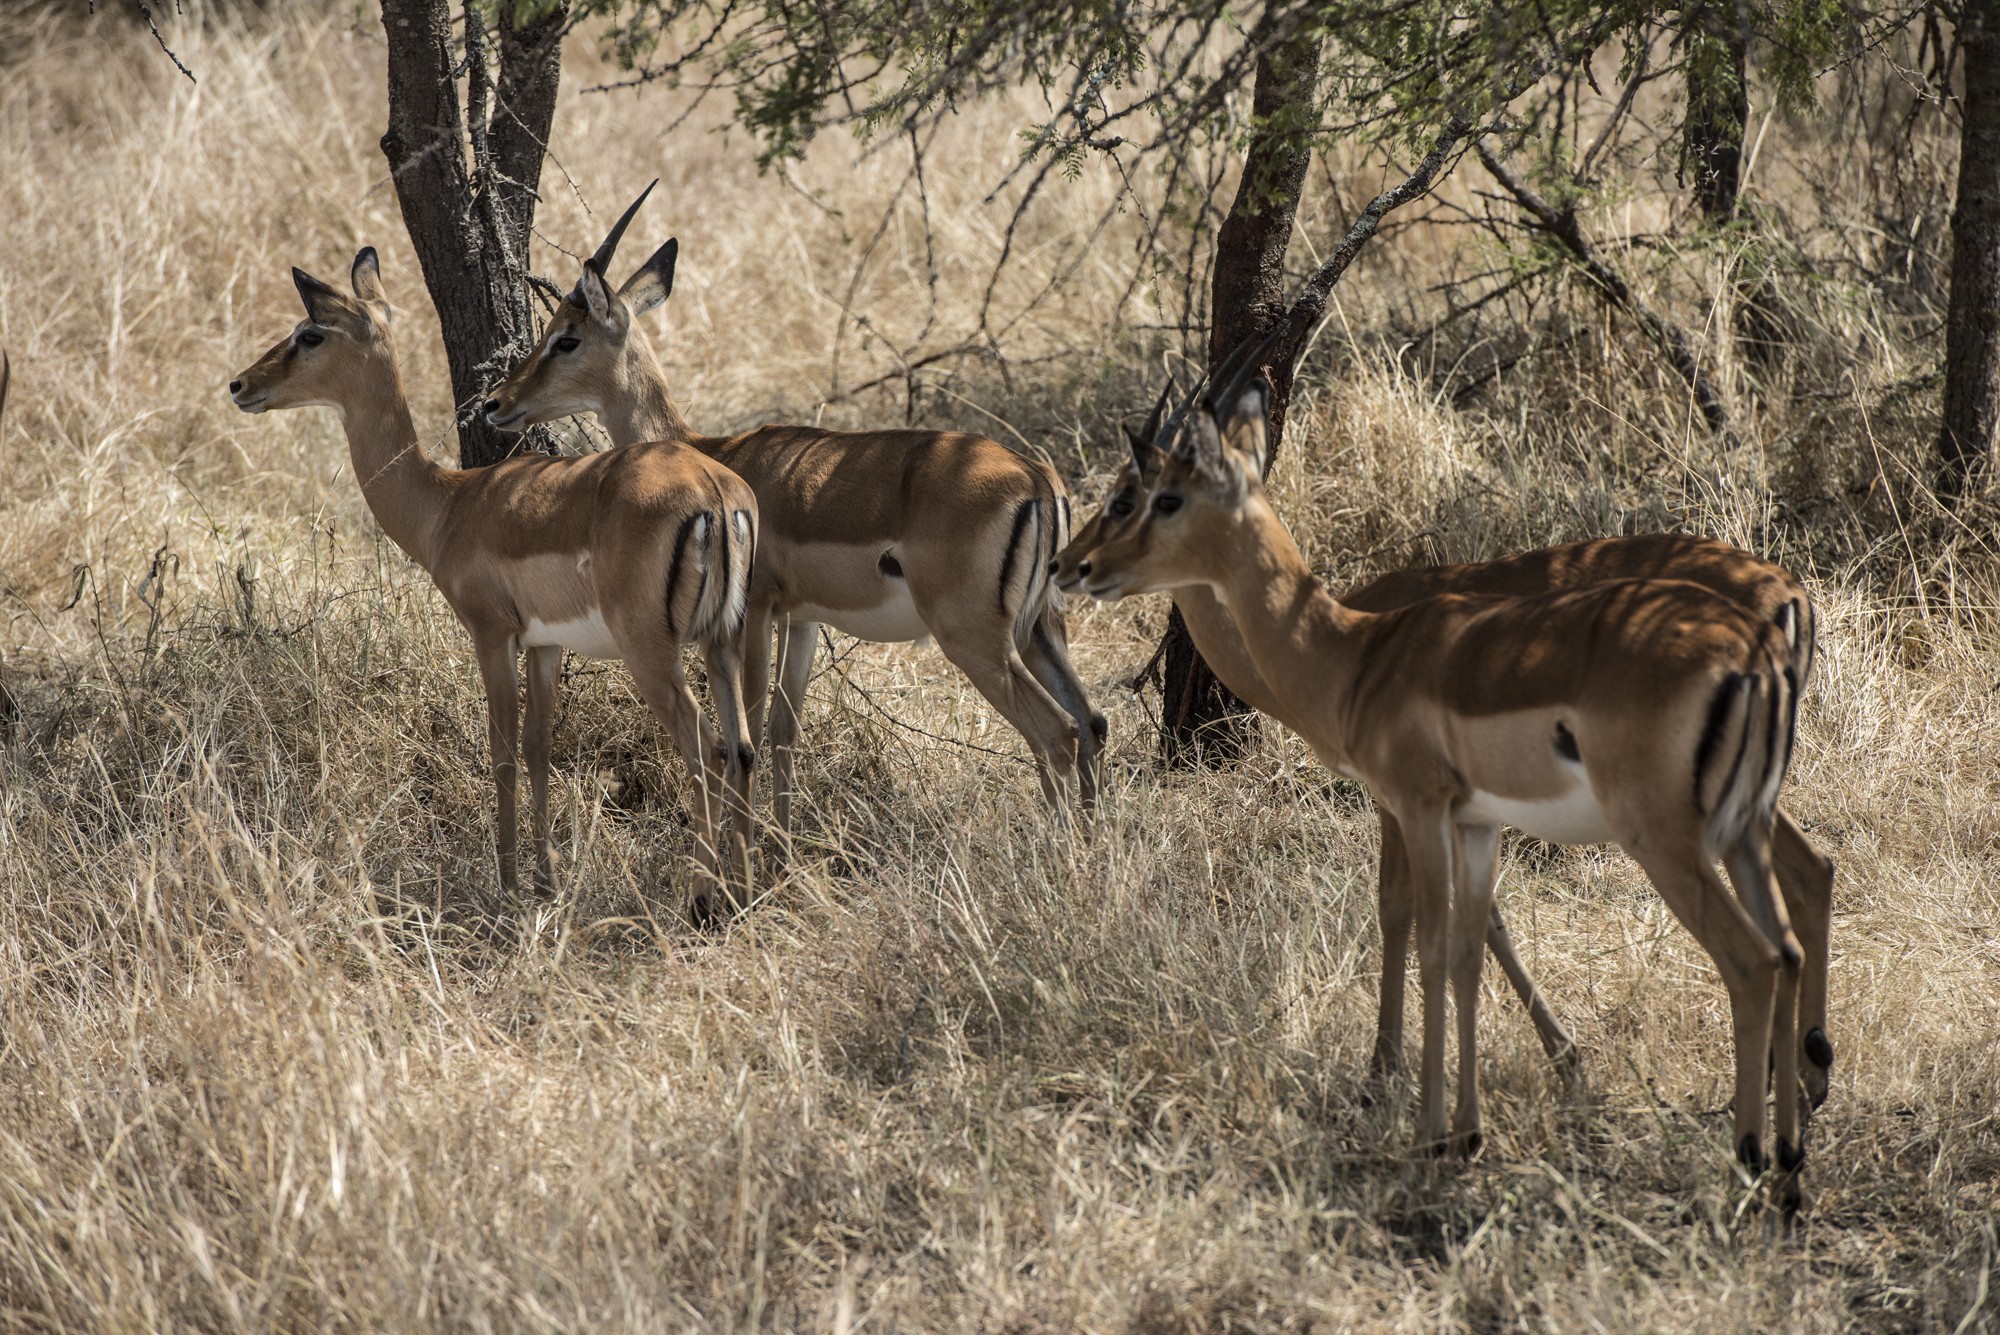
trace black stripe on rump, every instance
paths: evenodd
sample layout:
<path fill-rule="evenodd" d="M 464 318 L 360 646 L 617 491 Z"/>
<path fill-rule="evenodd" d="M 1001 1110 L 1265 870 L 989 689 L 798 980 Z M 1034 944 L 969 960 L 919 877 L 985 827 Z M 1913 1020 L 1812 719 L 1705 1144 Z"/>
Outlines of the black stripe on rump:
<path fill-rule="evenodd" d="M 998 607 L 1003 616 L 1009 612 L 1007 592 L 1017 559 L 1017 551 L 1026 527 L 1032 518 L 1036 508 L 1036 500 L 1030 499 L 1022 503 L 1016 513 L 1004 555 L 1000 574 L 998 592 Z"/>
<path fill-rule="evenodd" d="M 1720 739 L 1732 701 L 1746 679 L 1743 673 L 1731 672 L 1725 678 L 1713 702 L 1697 750 L 1694 769 L 1694 800 L 1696 809 L 1704 814 L 1713 814 L 1704 807 L 1701 793 L 1702 781 Z M 1739 739 L 1739 747 L 1727 777 L 1719 787 L 1716 796 L 1718 805 L 1725 800 L 1743 760 L 1743 754 L 1747 746 L 1749 721 L 1746 717 L 1744 730 Z"/>
<path fill-rule="evenodd" d="M 1788 770 L 1795 738 L 1798 693 L 1797 686 L 1798 678 L 1794 667 L 1788 662 L 1781 671 L 1787 691 L 1783 753 L 1779 760 L 1779 775 L 1781 779 Z"/>
<path fill-rule="evenodd" d="M 665 588 L 667 626 L 672 637 L 677 640 L 681 637 L 675 613 L 676 595 L 684 556 L 693 525 L 702 517 L 702 512 L 697 511 L 685 517 L 674 542 Z"/>

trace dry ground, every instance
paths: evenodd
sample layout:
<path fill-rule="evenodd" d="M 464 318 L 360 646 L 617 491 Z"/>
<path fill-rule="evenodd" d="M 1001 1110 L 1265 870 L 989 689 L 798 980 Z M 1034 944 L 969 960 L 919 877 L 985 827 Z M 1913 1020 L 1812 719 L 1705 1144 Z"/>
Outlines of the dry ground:
<path fill-rule="evenodd" d="M 1760 545 L 1810 577 L 1822 608 L 1823 657 L 1788 801 L 1837 859 L 1833 1095 L 1812 1129 L 1809 1214 L 1785 1243 L 1727 1167 L 1725 999 L 1709 965 L 1621 855 L 1512 850 L 1503 891 L 1528 962 L 1588 1048 L 1580 1083 L 1556 1081 L 1510 997 L 1494 990 L 1482 1021 L 1490 1148 L 1465 1169 L 1409 1155 L 1408 1092 L 1364 1083 L 1377 965 L 1367 804 L 1279 736 L 1233 773 L 1162 776 L 1151 766 L 1143 704 L 1119 685 L 1147 655 L 1161 605 L 1076 608 L 1072 640 L 1115 730 L 1112 791 L 1099 829 L 1050 833 L 1017 742 L 932 651 L 841 645 L 812 688 L 806 846 L 766 904 L 721 936 L 691 936 L 671 917 L 688 850 L 678 780 L 618 670 L 572 664 L 556 740 L 566 893 L 527 916 L 492 916 L 481 706 L 465 643 L 424 577 L 376 535 L 329 413 L 238 416 L 222 385 L 296 319 L 289 264 L 337 277 L 358 244 L 381 247 L 422 423 L 444 436 L 443 359 L 374 142 L 384 122 L 380 33 L 367 7 L 325 5 L 171 28 L 192 87 L 130 25 L 13 7 L 0 21 L 0 323 L 16 369 L 0 459 L 0 649 L 23 712 L 0 761 L 0 1324 L 9 1328 L 599 1330 L 1994 1329 L 2000 1061 L 1995 575 L 1983 528 L 1941 522 L 1907 478 L 1921 461 L 1938 349 L 1841 258 L 1896 244 L 1935 257 L 1938 190 L 1896 234 L 1848 156 L 1778 123 L 1754 178 L 1793 230 L 1797 353 L 1756 390 L 1739 378 L 1745 444 L 1718 454 L 1645 349 L 1573 292 L 1568 341 L 1459 407 L 1395 347 L 1439 274 L 1483 262 L 1462 232 L 1410 228 L 1366 252 L 1324 337 L 1281 471 L 1282 503 L 1332 576 L 1665 521 Z M 656 330 L 691 419 L 710 430 L 770 417 L 901 418 L 902 394 L 824 399 L 892 367 L 881 340 L 949 342 L 971 329 L 1005 214 L 983 202 L 1029 106 L 975 107 L 952 124 L 920 202 L 898 154 L 831 137 L 787 179 L 761 177 L 708 113 L 669 133 L 676 96 L 580 96 L 597 69 L 577 44 L 543 233 L 574 252 L 646 178 L 663 176 L 634 247 L 682 237 L 681 285 Z M 914 412 L 1046 449 L 1089 499 L 1115 465 L 1116 418 L 1148 393 L 1148 345 L 1110 329 L 1135 220 L 1089 235 L 1110 185 L 1090 174 L 1033 214 L 998 310 L 1020 312 L 1052 271 L 1083 263 L 1008 333 L 1012 379 L 975 363 L 923 391 Z M 1301 241 L 1316 247 L 1380 175 L 1354 157 L 1318 178 Z M 1668 253 L 1646 279 L 1698 322 L 1727 254 Z M 1606 229 L 1657 230 L 1670 186 L 1644 174 L 1597 219 Z M 1948 140 L 1919 137 L 1915 166 L 1947 160 Z"/>

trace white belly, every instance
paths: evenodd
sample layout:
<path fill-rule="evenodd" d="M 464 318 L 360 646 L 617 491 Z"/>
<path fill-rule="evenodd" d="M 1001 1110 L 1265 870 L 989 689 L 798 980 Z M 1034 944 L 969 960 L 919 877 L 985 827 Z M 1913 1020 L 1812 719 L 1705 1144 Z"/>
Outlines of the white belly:
<path fill-rule="evenodd" d="M 826 624 L 841 632 L 867 641 L 896 643 L 925 639 L 932 633 L 919 616 L 903 580 L 884 580 L 888 595 L 873 607 L 836 610 L 807 605 L 787 609 L 792 619 Z"/>
<path fill-rule="evenodd" d="M 1543 840 L 1564 845 L 1593 844 L 1615 841 L 1608 820 L 1587 781 L 1580 780 L 1567 794 L 1557 798 L 1529 801 L 1511 799 L 1477 791 L 1455 812 L 1454 819 L 1461 825 L 1506 825 Z"/>
<path fill-rule="evenodd" d="M 592 609 L 586 616 L 558 623 L 547 623 L 532 617 L 519 639 L 523 647 L 559 646 L 590 658 L 616 660 L 622 658 L 622 652 L 607 626 L 600 611 Z"/>

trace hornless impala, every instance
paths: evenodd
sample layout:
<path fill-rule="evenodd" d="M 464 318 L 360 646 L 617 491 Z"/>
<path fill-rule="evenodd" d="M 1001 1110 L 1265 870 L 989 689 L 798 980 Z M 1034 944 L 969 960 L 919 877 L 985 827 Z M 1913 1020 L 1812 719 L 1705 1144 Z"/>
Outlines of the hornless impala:
<path fill-rule="evenodd" d="M 741 479 L 702 455 L 671 444 L 643 445 L 568 460 L 528 454 L 475 470 L 446 470 L 425 457 L 405 400 L 375 251 L 367 247 L 353 261 L 350 296 L 293 269 L 307 318 L 229 386 L 234 403 L 247 412 L 316 405 L 334 407 L 342 416 L 354 470 L 372 513 L 391 539 L 430 574 L 473 641 L 487 702 L 493 774 L 498 793 L 498 856 L 503 892 L 516 897 L 516 761 L 519 656 L 528 652 L 526 748 L 539 887 L 554 883 L 547 815 L 549 736 L 558 670 L 565 647 L 594 658 L 627 660 L 640 694 L 672 736 L 694 780 L 696 831 L 705 880 L 693 899 L 697 917 L 706 916 L 708 891 L 719 884 L 733 899 L 747 852 L 751 751 L 740 689 L 744 611 L 756 536 L 756 500 Z M 703 651 L 723 737 L 720 745 L 690 694 L 680 665 L 683 645 Z M 726 854 L 718 838 L 717 803 L 729 803 L 730 842 Z"/>
<path fill-rule="evenodd" d="M 1572 543 L 1491 562 L 1417 568 L 1393 572 L 1340 595 L 1340 604 L 1354 611 L 1382 613 L 1435 594 L 1534 596 L 1616 580 L 1643 578 L 1686 580 L 1709 588 L 1787 633 L 1800 692 L 1804 693 L 1813 660 L 1815 619 L 1805 588 L 1783 568 L 1713 538 L 1661 533 Z M 1804 956 L 1797 997 L 1804 1085 L 1815 1108 L 1827 1097 L 1833 1050 L 1825 1029 L 1833 865 L 1782 810 L 1776 814 L 1772 847 L 1773 867 Z M 1400 828 L 1388 808 L 1377 806 L 1382 829 L 1378 891 L 1384 954 L 1373 1068 L 1386 1074 L 1402 1061 L 1406 959 L 1412 908 Z M 1260 676 L 1229 613 L 1206 586 L 1176 588 L 1173 597 L 1201 654 L 1228 688 L 1256 709 L 1292 726 L 1277 698 Z M 1164 395 L 1145 426 L 1130 438 L 1133 452 L 1103 507 L 1082 526 L 1051 568 L 1058 586 L 1069 592 L 1081 587 L 1078 564 L 1118 529 L 1144 521 L 1142 464 L 1149 464 L 1165 403 Z M 1564 1063 L 1575 1059 L 1573 1041 L 1543 1001 L 1516 955 L 1496 904 L 1488 930 L 1488 945 L 1534 1022 L 1547 1052 Z"/>
<path fill-rule="evenodd" d="M 596 413 L 616 446 L 644 440 L 676 441 L 717 459 L 742 476 L 758 496 L 762 526 L 751 590 L 745 681 L 753 737 L 761 721 L 775 618 L 785 626 L 771 726 L 776 823 L 789 830 L 794 743 L 821 622 L 864 640 L 894 642 L 934 637 L 944 654 L 1025 738 L 1037 760 L 1045 797 L 1060 808 L 1075 773 L 1086 805 L 1093 801 L 1105 720 L 1093 712 L 1068 656 L 1061 599 L 1046 573 L 1052 554 L 1066 542 L 1069 511 L 1066 489 L 1053 470 L 978 435 L 908 430 L 850 432 L 768 425 L 731 437 L 697 436 L 671 402 L 664 372 L 637 317 L 664 303 L 672 289 L 678 242 L 670 239 L 614 293 L 605 277 L 611 254 L 646 193 L 641 193 L 585 266 L 576 289 L 551 317 L 537 348 L 485 402 L 488 422 L 512 430 L 574 414 Z"/>
<path fill-rule="evenodd" d="M 1279 710 L 1330 768 L 1366 782 L 1399 825 L 1413 902 L 1425 1015 L 1417 1128 L 1420 1143 L 1444 1144 L 1445 978 L 1456 995 L 1460 1069 L 1450 1143 L 1467 1151 L 1479 1143 L 1475 1016 L 1502 824 L 1563 844 L 1616 841 L 1634 855 L 1676 915 L 1714 958 L 1730 994 L 1736 1051 L 1735 1146 L 1740 1159 L 1764 1166 L 1766 1064 L 1776 1063 L 1776 1155 L 1792 1192 L 1802 1160 L 1794 1007 L 1773 1004 L 1796 987 L 1801 954 L 1772 874 L 1769 849 L 1774 811 L 1790 750 L 1796 679 L 1791 636 L 1714 591 L 1680 580 L 1629 580 L 1529 598 L 1432 596 L 1377 615 L 1342 606 L 1318 584 L 1260 485 L 1269 382 L 1240 373 L 1203 405 L 1175 414 L 1146 463 L 1132 521 L 1100 530 L 1099 545 L 1075 563 L 1087 593 L 1106 600 L 1196 586 L 1208 589 L 1235 623 L 1246 653 Z M 1736 895 L 1715 874 L 1717 857 L 1727 864 Z"/>

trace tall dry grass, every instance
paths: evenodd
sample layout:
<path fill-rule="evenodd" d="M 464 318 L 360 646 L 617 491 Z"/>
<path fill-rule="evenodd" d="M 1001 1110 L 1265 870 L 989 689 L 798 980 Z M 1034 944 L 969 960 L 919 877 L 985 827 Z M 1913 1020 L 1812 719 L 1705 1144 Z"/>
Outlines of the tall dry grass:
<path fill-rule="evenodd" d="M 1580 1084 L 1555 1079 L 1510 998 L 1494 993 L 1482 1034 L 1489 1150 L 1464 1169 L 1409 1154 L 1408 1091 L 1365 1084 L 1377 965 L 1366 801 L 1278 735 L 1234 772 L 1162 775 L 1151 766 L 1144 704 L 1122 689 L 1163 620 L 1160 605 L 1075 608 L 1076 653 L 1115 730 L 1102 827 L 1052 833 L 1016 740 L 932 651 L 842 645 L 812 686 L 803 849 L 766 904 L 720 936 L 691 936 L 670 915 L 689 851 L 678 778 L 620 672 L 572 664 L 556 733 L 564 896 L 524 917 L 492 915 L 480 700 L 464 641 L 425 579 L 375 534 L 329 414 L 235 415 L 222 385 L 296 318 L 288 265 L 336 277 L 360 243 L 381 247 L 421 421 L 444 438 L 444 365 L 374 141 L 384 120 L 380 32 L 366 8 L 325 5 L 175 23 L 190 86 L 131 24 L 27 7 L 0 15 L 0 325 L 15 371 L 0 457 L 0 649 L 23 715 L 0 755 L 0 1325 L 18 1329 L 601 1330 L 1992 1329 L 2000 1102 L 1994 568 L 1981 531 L 1953 531 L 1915 488 L 1937 350 L 1921 319 L 1840 265 L 1881 253 L 1868 164 L 1807 125 L 1766 136 L 1756 182 L 1786 226 L 1791 360 L 1737 380 L 1745 443 L 1718 454 L 1647 350 L 1576 291 L 1521 325 L 1550 346 L 1460 406 L 1434 371 L 1466 351 L 1401 352 L 1440 277 L 1483 260 L 1462 234 L 1414 227 L 1375 245 L 1339 292 L 1280 471 L 1280 502 L 1329 576 L 1670 521 L 1759 545 L 1809 575 L 1822 609 L 1823 655 L 1788 802 L 1840 863 L 1833 969 L 1834 1093 L 1812 1128 L 1809 1214 L 1785 1243 L 1726 1168 L 1727 1024 L 1713 970 L 1622 855 L 1512 849 L 1503 891 L 1527 961 L 1588 1048 Z M 1154 342 L 1112 328 L 1134 221 L 1091 235 L 1111 185 L 1089 176 L 1036 211 L 996 307 L 1011 317 L 1064 265 L 1083 264 L 1008 333 L 1009 370 L 974 361 L 918 392 L 837 393 L 896 367 L 884 344 L 962 339 L 974 323 L 1005 215 L 983 202 L 1026 106 L 973 106 L 950 123 L 920 198 L 898 191 L 908 158 L 831 137 L 786 179 L 756 176 L 745 143 L 667 94 L 580 96 L 598 70 L 579 48 L 559 120 L 541 258 L 558 276 L 639 184 L 663 176 L 634 244 L 682 237 L 679 288 L 656 332 L 690 418 L 709 430 L 770 417 L 957 422 L 1048 453 L 1090 497 L 1116 463 L 1114 416 L 1147 393 Z M 1648 290 L 1703 323 L 1729 253 L 1632 250 Z M 1300 232 L 1320 247 L 1380 168 L 1335 160 Z M 1610 233 L 1658 230 L 1669 187 L 1643 172 L 1592 220 Z"/>

